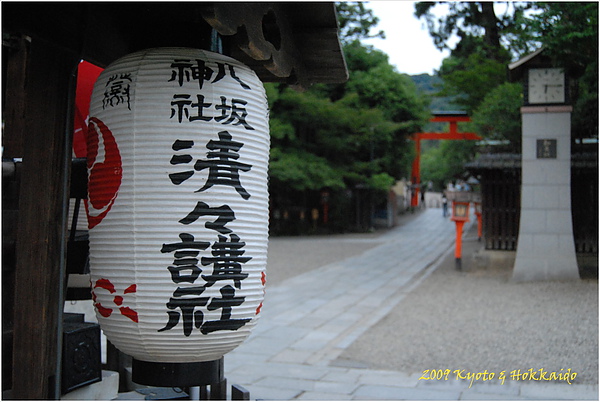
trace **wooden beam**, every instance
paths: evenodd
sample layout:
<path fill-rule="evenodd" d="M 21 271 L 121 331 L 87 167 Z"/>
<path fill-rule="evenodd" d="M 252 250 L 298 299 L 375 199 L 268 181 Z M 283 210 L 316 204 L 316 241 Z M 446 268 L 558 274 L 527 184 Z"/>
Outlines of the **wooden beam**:
<path fill-rule="evenodd" d="M 440 116 L 435 116 L 430 119 L 430 122 L 470 122 L 471 120 L 472 119 L 468 116 L 460 115 L 438 115 Z"/>
<path fill-rule="evenodd" d="M 62 293 L 65 267 L 68 197 L 68 186 L 71 161 L 72 117 L 69 104 L 74 101 L 74 76 L 79 59 L 78 55 L 67 51 L 41 39 L 33 38 L 31 42 L 26 63 L 27 79 L 24 87 L 23 130 L 13 130 L 23 134 L 23 156 L 16 250 L 14 342 L 13 347 L 13 399 L 58 399 L 60 395 L 60 363 L 63 297 Z M 6 98 L 9 103 L 15 93 L 6 93 Z"/>

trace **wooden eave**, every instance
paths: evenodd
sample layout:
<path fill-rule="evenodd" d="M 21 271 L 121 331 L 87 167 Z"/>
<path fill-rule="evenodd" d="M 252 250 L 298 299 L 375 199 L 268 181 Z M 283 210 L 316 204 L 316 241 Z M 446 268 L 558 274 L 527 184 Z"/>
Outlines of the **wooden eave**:
<path fill-rule="evenodd" d="M 479 173 L 483 171 L 490 170 L 521 169 L 522 165 L 522 159 L 520 154 L 485 154 L 481 155 L 475 160 L 464 165 L 469 171 Z M 597 152 L 591 152 L 576 152 L 571 155 L 571 168 L 598 169 L 598 156 Z"/>
<path fill-rule="evenodd" d="M 23 35 L 40 38 L 75 53 L 84 59 L 102 67 L 129 53 L 147 48 L 171 46 L 211 49 L 211 32 L 214 28 L 222 38 L 223 53 L 237 59 L 252 68 L 263 82 L 285 82 L 305 87 L 315 83 L 337 83 L 347 81 L 348 74 L 339 39 L 334 3 L 329 2 L 85 2 L 3 2 L 2 7 L 3 43 L 9 46 L 12 37 Z"/>

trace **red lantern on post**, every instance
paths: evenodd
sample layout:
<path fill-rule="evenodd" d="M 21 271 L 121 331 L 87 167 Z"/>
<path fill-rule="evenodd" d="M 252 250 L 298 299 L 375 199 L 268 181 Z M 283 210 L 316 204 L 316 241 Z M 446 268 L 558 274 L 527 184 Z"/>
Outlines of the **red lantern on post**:
<path fill-rule="evenodd" d="M 465 202 L 453 200 L 452 203 L 452 213 L 451 220 L 455 221 L 456 229 L 455 253 L 455 257 L 456 265 L 457 269 L 461 269 L 462 240 L 462 234 L 464 223 L 469 221 L 469 202 Z"/>
<path fill-rule="evenodd" d="M 226 56 L 202 50 L 182 48 L 162 48 L 142 51 L 121 58 L 106 68 L 96 82 L 91 100 L 88 145 L 89 201 L 87 207 L 90 232 L 90 263 L 94 303 L 100 325 L 107 337 L 118 349 L 133 357 L 133 381 L 149 385 L 188 387 L 218 382 L 223 371 L 222 357 L 246 339 L 259 316 L 264 295 L 268 226 L 267 172 L 269 152 L 268 108 L 264 87 L 251 69 Z"/>

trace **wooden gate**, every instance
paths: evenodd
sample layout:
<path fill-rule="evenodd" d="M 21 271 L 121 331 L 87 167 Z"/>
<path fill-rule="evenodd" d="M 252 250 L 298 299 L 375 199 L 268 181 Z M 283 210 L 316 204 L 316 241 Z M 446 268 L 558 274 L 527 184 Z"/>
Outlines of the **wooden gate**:
<path fill-rule="evenodd" d="M 483 237 L 485 242 L 485 248 L 489 250 L 503 250 L 512 251 L 516 250 L 519 230 L 521 182 L 521 162 L 520 155 L 514 154 L 490 154 L 479 157 L 476 161 L 466 165 L 467 169 L 478 176 L 481 184 Z"/>
<path fill-rule="evenodd" d="M 521 175 L 521 164 L 520 155 L 514 154 L 490 154 L 480 156 L 477 160 L 466 165 L 467 169 L 478 176 L 481 182 L 482 204 L 482 216 L 485 245 L 485 249 L 496 250 L 516 250 L 519 229 L 520 209 Z M 572 154 L 571 177 L 571 196 L 573 232 L 576 251 L 577 255 L 598 253 L 598 174 L 597 151 L 581 153 L 577 152 Z"/>
<path fill-rule="evenodd" d="M 598 179 L 597 149 L 596 152 L 577 153 L 572 156 L 571 179 L 571 196 L 572 208 L 573 230 L 575 245 L 577 253 L 594 254 L 598 253 Z"/>

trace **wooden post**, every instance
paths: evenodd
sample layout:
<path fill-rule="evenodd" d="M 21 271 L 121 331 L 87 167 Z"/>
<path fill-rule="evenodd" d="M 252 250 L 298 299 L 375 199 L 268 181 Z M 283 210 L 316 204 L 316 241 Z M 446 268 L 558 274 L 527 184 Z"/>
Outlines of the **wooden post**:
<path fill-rule="evenodd" d="M 40 39 L 32 39 L 28 44 L 29 50 L 23 67 L 27 78 L 22 89 L 24 96 L 22 114 L 22 127 L 12 127 L 10 132 L 23 134 L 23 157 L 19 207 L 18 229 L 16 246 L 15 309 L 13 355 L 13 379 L 12 398 L 17 399 L 58 399 L 60 395 L 60 355 L 62 347 L 62 317 L 65 269 L 69 179 L 71 162 L 72 116 L 69 103 L 74 101 L 74 74 L 79 57 Z M 19 94 L 6 93 L 7 102 Z"/>

